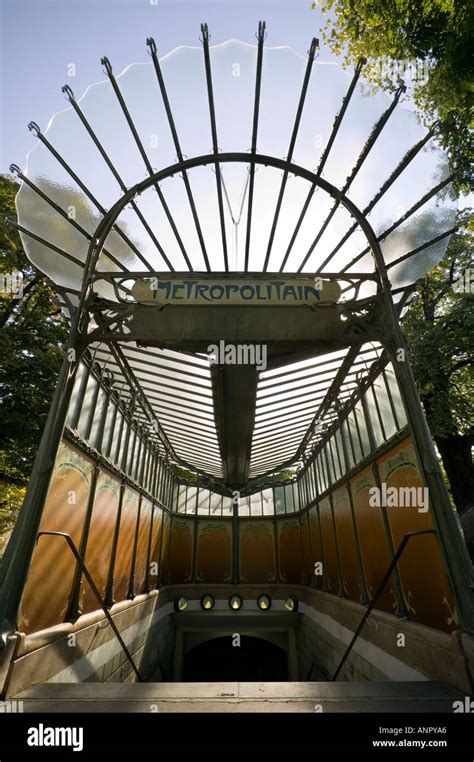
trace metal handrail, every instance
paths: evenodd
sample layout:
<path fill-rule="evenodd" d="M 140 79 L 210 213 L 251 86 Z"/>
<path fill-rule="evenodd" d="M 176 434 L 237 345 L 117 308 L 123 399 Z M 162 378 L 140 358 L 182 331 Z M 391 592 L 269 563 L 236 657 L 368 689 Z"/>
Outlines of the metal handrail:
<path fill-rule="evenodd" d="M 360 623 L 355 632 L 353 637 L 342 658 L 331 680 L 332 681 L 336 680 L 353 647 L 361 632 L 370 614 L 382 593 L 392 573 L 410 538 L 417 535 L 430 534 L 436 534 L 432 528 L 428 530 L 421 530 L 405 534 L 402 541 L 393 557 L 387 570 L 375 594 L 365 612 Z"/>
<path fill-rule="evenodd" d="M 64 532 L 52 531 L 43 531 L 38 533 L 36 543 L 42 535 L 49 535 L 63 537 L 68 544 L 91 588 L 99 603 L 101 608 L 110 624 L 114 633 L 126 656 L 139 682 L 144 682 L 136 665 L 110 613 L 106 607 L 90 573 L 87 568 L 84 561 L 76 547 L 70 535 Z"/>

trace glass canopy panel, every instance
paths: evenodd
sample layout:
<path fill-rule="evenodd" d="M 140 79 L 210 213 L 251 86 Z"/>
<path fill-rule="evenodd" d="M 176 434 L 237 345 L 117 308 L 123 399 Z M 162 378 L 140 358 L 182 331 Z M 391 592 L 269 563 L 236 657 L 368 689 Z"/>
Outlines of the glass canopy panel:
<path fill-rule="evenodd" d="M 139 350 L 128 345 L 121 345 L 120 352 L 133 374 L 135 380 L 150 406 L 150 412 L 154 413 L 174 451 L 193 466 L 218 477 L 222 476 L 221 460 L 214 418 L 209 363 L 200 357 L 184 355 L 170 350 L 153 349 Z M 129 379 L 119 361 L 104 344 L 95 346 L 94 358 L 113 373 L 115 388 L 125 391 L 128 387 Z M 148 412 L 144 419 L 152 426 L 151 416 Z"/>
<path fill-rule="evenodd" d="M 121 187 L 130 187 L 148 175 L 141 147 L 153 172 L 175 164 L 176 151 L 152 62 L 129 65 L 116 79 L 139 139 L 138 147 L 109 79 L 91 85 L 76 103 L 113 166 L 113 173 L 73 108 L 67 108 L 53 117 L 43 135 L 69 166 L 67 170 L 41 141 L 29 154 L 26 176 L 66 212 L 73 208 L 76 222 L 91 236 L 103 213 L 121 196 Z M 392 99 L 376 89 L 369 93 L 358 83 L 322 175 L 339 188 L 348 183 L 348 196 L 364 209 L 408 152 L 426 134 L 413 113 L 398 105 L 366 155 L 361 154 L 376 123 L 388 108 Z M 210 49 L 219 151 L 248 152 L 251 142 L 257 48 L 234 40 Z M 212 142 L 203 54 L 201 48 L 181 47 L 161 59 L 160 63 L 183 155 L 190 157 L 210 154 Z M 286 48 L 264 48 L 257 152 L 276 157 L 287 156 L 307 59 Z M 319 162 L 352 77 L 333 64 L 314 62 L 293 156 L 295 163 L 312 170 Z M 442 152 L 431 144 L 419 151 L 373 207 L 370 218 L 377 230 L 391 224 L 434 185 L 446 168 Z M 65 219 L 59 224 L 58 214 L 28 186 L 23 184 L 17 201 L 20 223 L 83 263 L 87 249 L 87 239 Z M 167 267 L 135 211 L 131 207 L 120 216 L 125 230 L 110 235 L 108 245 L 118 264 L 112 264 L 104 254 L 98 269 L 144 269 L 135 249 L 142 253 L 153 269 Z M 223 166 L 225 189 L 225 232 L 229 240 L 230 267 L 241 269 L 244 255 L 248 176 L 247 165 Z M 259 167 L 255 175 L 254 220 L 249 269 L 260 270 L 264 261 L 282 174 L 281 170 Z M 208 252 L 211 270 L 223 269 L 223 256 L 214 172 L 210 165 L 188 173 Z M 164 180 L 161 189 L 194 269 L 202 269 L 204 261 L 186 190 L 180 176 Z M 269 269 L 279 269 L 309 187 L 308 182 L 289 176 L 269 261 Z M 182 253 L 156 189 L 150 188 L 136 202 L 175 269 L 183 268 Z M 301 264 L 334 202 L 321 191 L 315 192 L 285 268 L 291 271 Z M 80 288 L 80 271 L 69 261 L 58 263 L 37 242 L 25 235 L 25 245 L 31 260 L 61 286 Z M 311 272 L 330 255 L 342 235 L 353 223 L 346 211 L 338 209 L 304 268 Z M 413 219 L 385 252 L 389 260 L 394 249 L 399 257 L 431 227 L 417 234 L 421 220 Z M 418 275 L 445 252 L 446 238 L 427 258 L 419 258 L 414 270 L 394 269 L 391 274 L 394 286 Z M 364 247 L 363 235 L 357 229 L 331 260 L 334 271 L 343 266 Z M 437 199 L 436 220 L 432 208 L 420 213 L 433 216 L 434 231 L 453 220 L 456 205 L 446 197 Z M 374 269 L 370 259 L 361 262 L 364 268 Z M 359 170 L 352 172 L 359 160 Z"/>

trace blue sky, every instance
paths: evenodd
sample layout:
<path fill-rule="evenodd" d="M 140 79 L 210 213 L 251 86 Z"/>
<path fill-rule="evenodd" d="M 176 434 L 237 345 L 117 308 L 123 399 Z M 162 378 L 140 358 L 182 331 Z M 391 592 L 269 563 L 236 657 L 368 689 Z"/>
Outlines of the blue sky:
<path fill-rule="evenodd" d="M 312 36 L 319 36 L 322 18 L 320 9 L 312 10 L 312 0 L 0 0 L 0 130 L 0 172 L 7 171 L 11 161 L 24 165 L 27 152 L 34 146 L 35 139 L 27 129 L 28 122 L 34 119 L 44 130 L 52 114 L 66 107 L 61 85 L 68 83 L 78 98 L 90 83 L 104 79 L 99 59 L 107 54 L 117 74 L 131 62 L 149 60 L 145 44 L 146 36 L 154 36 L 161 56 L 179 45 L 199 45 L 200 23 L 205 21 L 209 24 L 212 45 L 233 38 L 253 44 L 259 20 L 267 21 L 267 46 L 287 45 L 306 55 Z M 67 66 L 73 62 L 76 67 L 76 77 L 69 77 Z M 333 60 L 329 52 L 321 49 L 320 60 Z"/>

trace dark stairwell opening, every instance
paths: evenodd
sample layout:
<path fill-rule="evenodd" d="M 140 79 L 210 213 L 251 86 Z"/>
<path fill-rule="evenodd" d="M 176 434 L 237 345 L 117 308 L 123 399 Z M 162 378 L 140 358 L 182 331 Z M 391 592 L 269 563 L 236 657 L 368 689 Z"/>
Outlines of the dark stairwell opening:
<path fill-rule="evenodd" d="M 232 635 L 212 639 L 198 645 L 189 650 L 184 656 L 183 682 L 283 682 L 289 679 L 287 654 L 283 649 L 263 639 L 244 635 L 240 636 L 240 646 L 232 645 L 235 641 Z"/>

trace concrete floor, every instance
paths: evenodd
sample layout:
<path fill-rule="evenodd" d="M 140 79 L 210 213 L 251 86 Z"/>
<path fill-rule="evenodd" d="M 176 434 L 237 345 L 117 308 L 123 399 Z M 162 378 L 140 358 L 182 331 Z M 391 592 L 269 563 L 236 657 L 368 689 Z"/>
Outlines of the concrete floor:
<path fill-rule="evenodd" d="M 445 683 L 423 681 L 419 682 L 341 682 L 227 683 L 48 683 L 34 686 L 14 697 L 18 701 L 23 701 L 23 711 L 28 713 L 41 712 L 141 712 L 145 713 L 162 712 L 322 712 L 405 712 L 436 713 L 453 711 L 453 701 L 464 698 L 458 691 Z"/>

